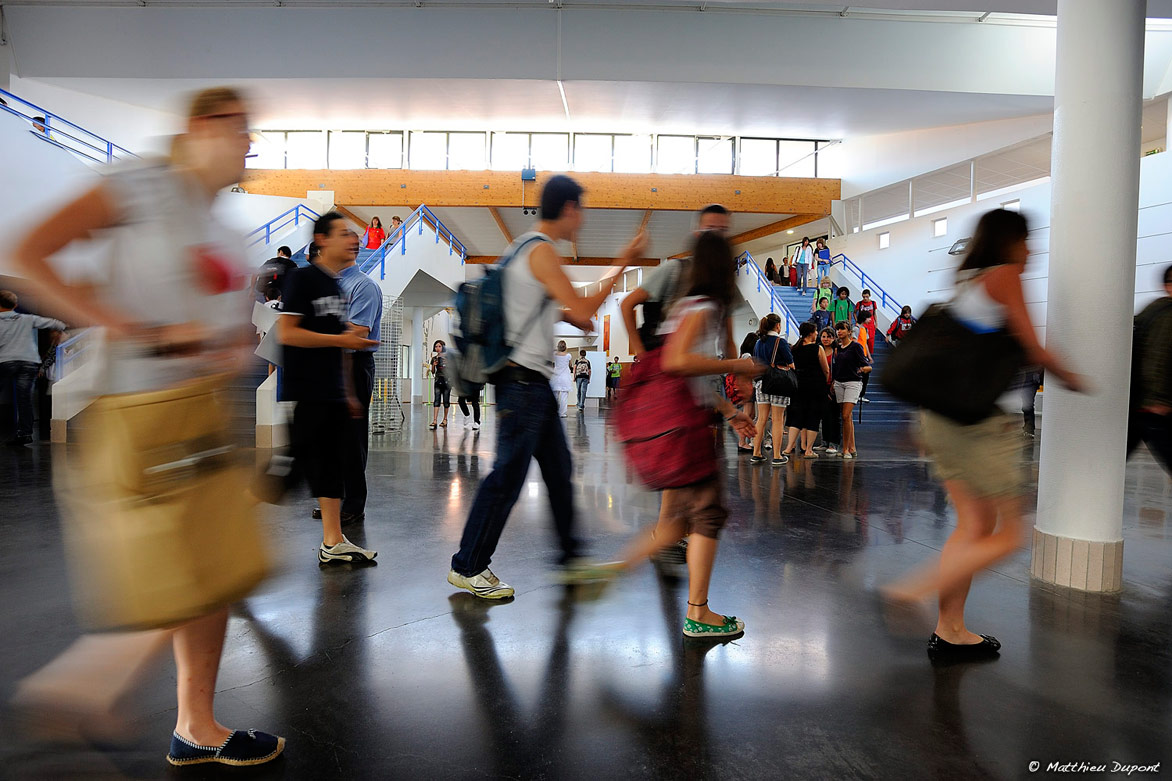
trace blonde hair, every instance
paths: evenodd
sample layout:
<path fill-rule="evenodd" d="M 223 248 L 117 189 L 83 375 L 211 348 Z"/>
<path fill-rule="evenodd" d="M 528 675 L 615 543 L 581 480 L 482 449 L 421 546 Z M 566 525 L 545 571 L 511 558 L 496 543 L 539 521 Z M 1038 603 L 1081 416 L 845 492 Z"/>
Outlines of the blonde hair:
<path fill-rule="evenodd" d="M 230 87 L 212 87 L 200 91 L 192 95 L 188 103 L 187 117 L 189 120 L 212 115 L 219 113 L 226 106 L 232 103 L 244 103 L 244 98 L 239 91 Z"/>
<path fill-rule="evenodd" d="M 231 87 L 212 87 L 194 93 L 188 101 L 186 116 L 188 121 L 221 113 L 224 108 L 233 103 L 243 103 L 244 99 L 241 92 Z M 172 137 L 170 148 L 172 161 L 179 162 L 183 154 L 182 144 L 183 134 Z"/>

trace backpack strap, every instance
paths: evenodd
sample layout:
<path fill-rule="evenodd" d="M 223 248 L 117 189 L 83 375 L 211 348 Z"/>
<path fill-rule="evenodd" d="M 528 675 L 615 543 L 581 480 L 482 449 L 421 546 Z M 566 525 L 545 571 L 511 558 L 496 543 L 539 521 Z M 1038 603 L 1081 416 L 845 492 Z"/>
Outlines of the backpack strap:
<path fill-rule="evenodd" d="M 498 262 L 498 267 L 503 268 L 517 256 L 527 245 L 536 242 L 554 243 L 543 234 L 536 233 L 522 242 L 510 253 Z M 549 300 L 548 295 L 543 294 L 542 298 L 535 310 L 522 327 L 518 333 L 526 333 L 537 321 L 543 312 Z"/>

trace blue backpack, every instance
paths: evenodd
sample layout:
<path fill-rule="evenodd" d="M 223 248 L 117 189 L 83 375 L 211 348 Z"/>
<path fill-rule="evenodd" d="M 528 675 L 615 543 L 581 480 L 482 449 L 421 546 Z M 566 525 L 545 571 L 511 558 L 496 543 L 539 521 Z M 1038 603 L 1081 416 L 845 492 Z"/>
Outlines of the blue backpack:
<path fill-rule="evenodd" d="M 457 320 L 452 329 L 453 350 L 449 351 L 449 380 L 458 396 L 472 397 L 478 394 L 485 384 L 492 381 L 492 375 L 504 368 L 510 359 L 513 347 L 507 340 L 507 328 L 504 303 L 504 269 L 523 249 L 536 242 L 551 242 L 549 238 L 539 233 L 517 238 L 495 264 L 486 268 L 483 277 L 462 283 L 457 290 L 455 301 Z M 546 303 L 544 298 L 522 329 L 522 333 L 528 330 L 544 310 Z"/>

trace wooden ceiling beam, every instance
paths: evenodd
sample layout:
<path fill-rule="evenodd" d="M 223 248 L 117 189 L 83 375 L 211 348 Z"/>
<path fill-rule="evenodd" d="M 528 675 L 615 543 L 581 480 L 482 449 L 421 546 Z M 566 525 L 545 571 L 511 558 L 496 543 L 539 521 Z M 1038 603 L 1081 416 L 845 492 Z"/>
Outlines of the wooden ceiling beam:
<path fill-rule="evenodd" d="M 368 224 L 348 208 L 345 206 L 335 204 L 334 210 L 341 214 L 345 217 L 364 230 Z"/>
<path fill-rule="evenodd" d="M 564 258 L 563 266 L 614 266 L 618 258 L 609 257 L 583 256 L 575 258 Z M 466 264 L 491 264 L 497 262 L 499 256 L 493 255 L 470 255 L 466 257 Z M 659 258 L 644 257 L 635 259 L 625 265 L 632 267 L 637 266 L 657 266 L 660 262 Z"/>
<path fill-rule="evenodd" d="M 512 243 L 514 238 L 508 228 L 496 207 L 489 206 L 488 211 L 496 223 L 503 236 L 508 244 Z"/>
<path fill-rule="evenodd" d="M 775 222 L 729 237 L 729 242 L 735 246 L 768 236 L 822 219 L 826 215 L 810 213 L 812 214 L 800 214 Z"/>
<path fill-rule="evenodd" d="M 536 208 L 542 184 L 554 173 L 539 172 L 536 186 L 527 183 L 522 201 L 522 183 L 517 172 L 497 171 L 438 171 L 373 169 L 351 170 L 280 170 L 248 169 L 240 184 L 248 193 L 302 197 L 309 191 L 333 190 L 336 202 L 359 206 L 380 206 L 424 203 L 433 208 L 460 207 Z M 572 174 L 585 189 L 585 205 L 592 208 L 623 209 L 654 210 L 695 212 L 712 203 L 720 203 L 736 213 L 829 214 L 831 201 L 840 198 L 841 184 L 839 179 L 694 175 L 585 173 Z"/>
<path fill-rule="evenodd" d="M 775 222 L 729 237 L 729 242 L 734 246 L 767 236 L 821 219 L 825 215 L 817 214 L 800 214 Z M 686 251 L 671 256 L 667 259 L 681 259 L 689 256 L 690 252 Z"/>

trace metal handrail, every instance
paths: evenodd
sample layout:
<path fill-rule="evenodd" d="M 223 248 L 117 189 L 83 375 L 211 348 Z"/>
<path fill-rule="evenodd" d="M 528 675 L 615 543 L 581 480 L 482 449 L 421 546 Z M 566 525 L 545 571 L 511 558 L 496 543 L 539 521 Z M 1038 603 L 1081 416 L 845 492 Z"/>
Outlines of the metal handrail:
<path fill-rule="evenodd" d="M 883 289 L 880 285 L 845 254 L 839 253 L 832 258 L 829 266 L 832 267 L 837 264 L 853 272 L 859 279 L 860 284 L 865 288 L 872 289 L 872 292 L 878 291 L 880 305 L 892 312 L 897 317 L 902 313 L 902 305 Z"/>
<path fill-rule="evenodd" d="M 462 264 L 466 261 L 467 251 L 465 246 L 438 218 L 426 205 L 421 205 L 397 228 L 390 233 L 379 247 L 370 254 L 360 266 L 360 271 L 365 274 L 371 274 L 377 266 L 381 279 L 385 279 L 385 266 L 387 254 L 393 251 L 397 245 L 401 254 L 405 254 L 406 250 L 408 231 L 411 227 L 418 226 L 418 234 L 422 236 L 424 223 L 428 223 L 435 231 L 435 240 L 437 244 L 442 237 L 449 245 L 449 254 L 459 252 Z"/>
<path fill-rule="evenodd" d="M 85 328 L 76 332 L 69 338 L 57 345 L 55 349 L 56 354 L 52 374 L 53 381 L 60 381 L 72 371 L 72 365 L 80 359 L 92 346 L 94 333 L 92 328 Z"/>
<path fill-rule="evenodd" d="M 273 234 L 284 228 L 291 222 L 297 227 L 300 223 L 301 219 L 316 220 L 320 217 L 319 213 L 299 202 L 297 205 L 249 233 L 246 237 L 248 247 L 252 247 L 262 242 L 267 245 L 271 243 Z"/>
<path fill-rule="evenodd" d="M 785 336 L 788 340 L 791 336 L 791 325 L 794 337 L 800 334 L 800 326 L 799 322 L 777 292 L 772 282 L 770 282 L 759 265 L 748 251 L 744 251 L 736 259 L 738 268 L 736 273 L 740 274 L 741 260 L 746 261 L 743 265 L 747 268 L 751 267 L 754 271 L 757 279 L 758 291 L 764 289 L 768 292 L 770 299 L 770 312 L 776 312 L 780 310 L 785 327 Z"/>
<path fill-rule="evenodd" d="M 101 164 L 108 164 L 119 160 L 139 157 L 128 150 L 100 136 L 10 92 L 0 89 L 0 96 L 7 105 L 0 104 L 0 110 L 13 114 L 29 122 L 40 124 L 44 130 L 29 130 L 47 142 L 93 162 Z M 12 104 L 16 104 L 33 113 L 26 113 Z M 81 148 L 76 148 L 65 140 L 77 144 Z M 43 117 L 43 122 L 36 118 Z"/>

